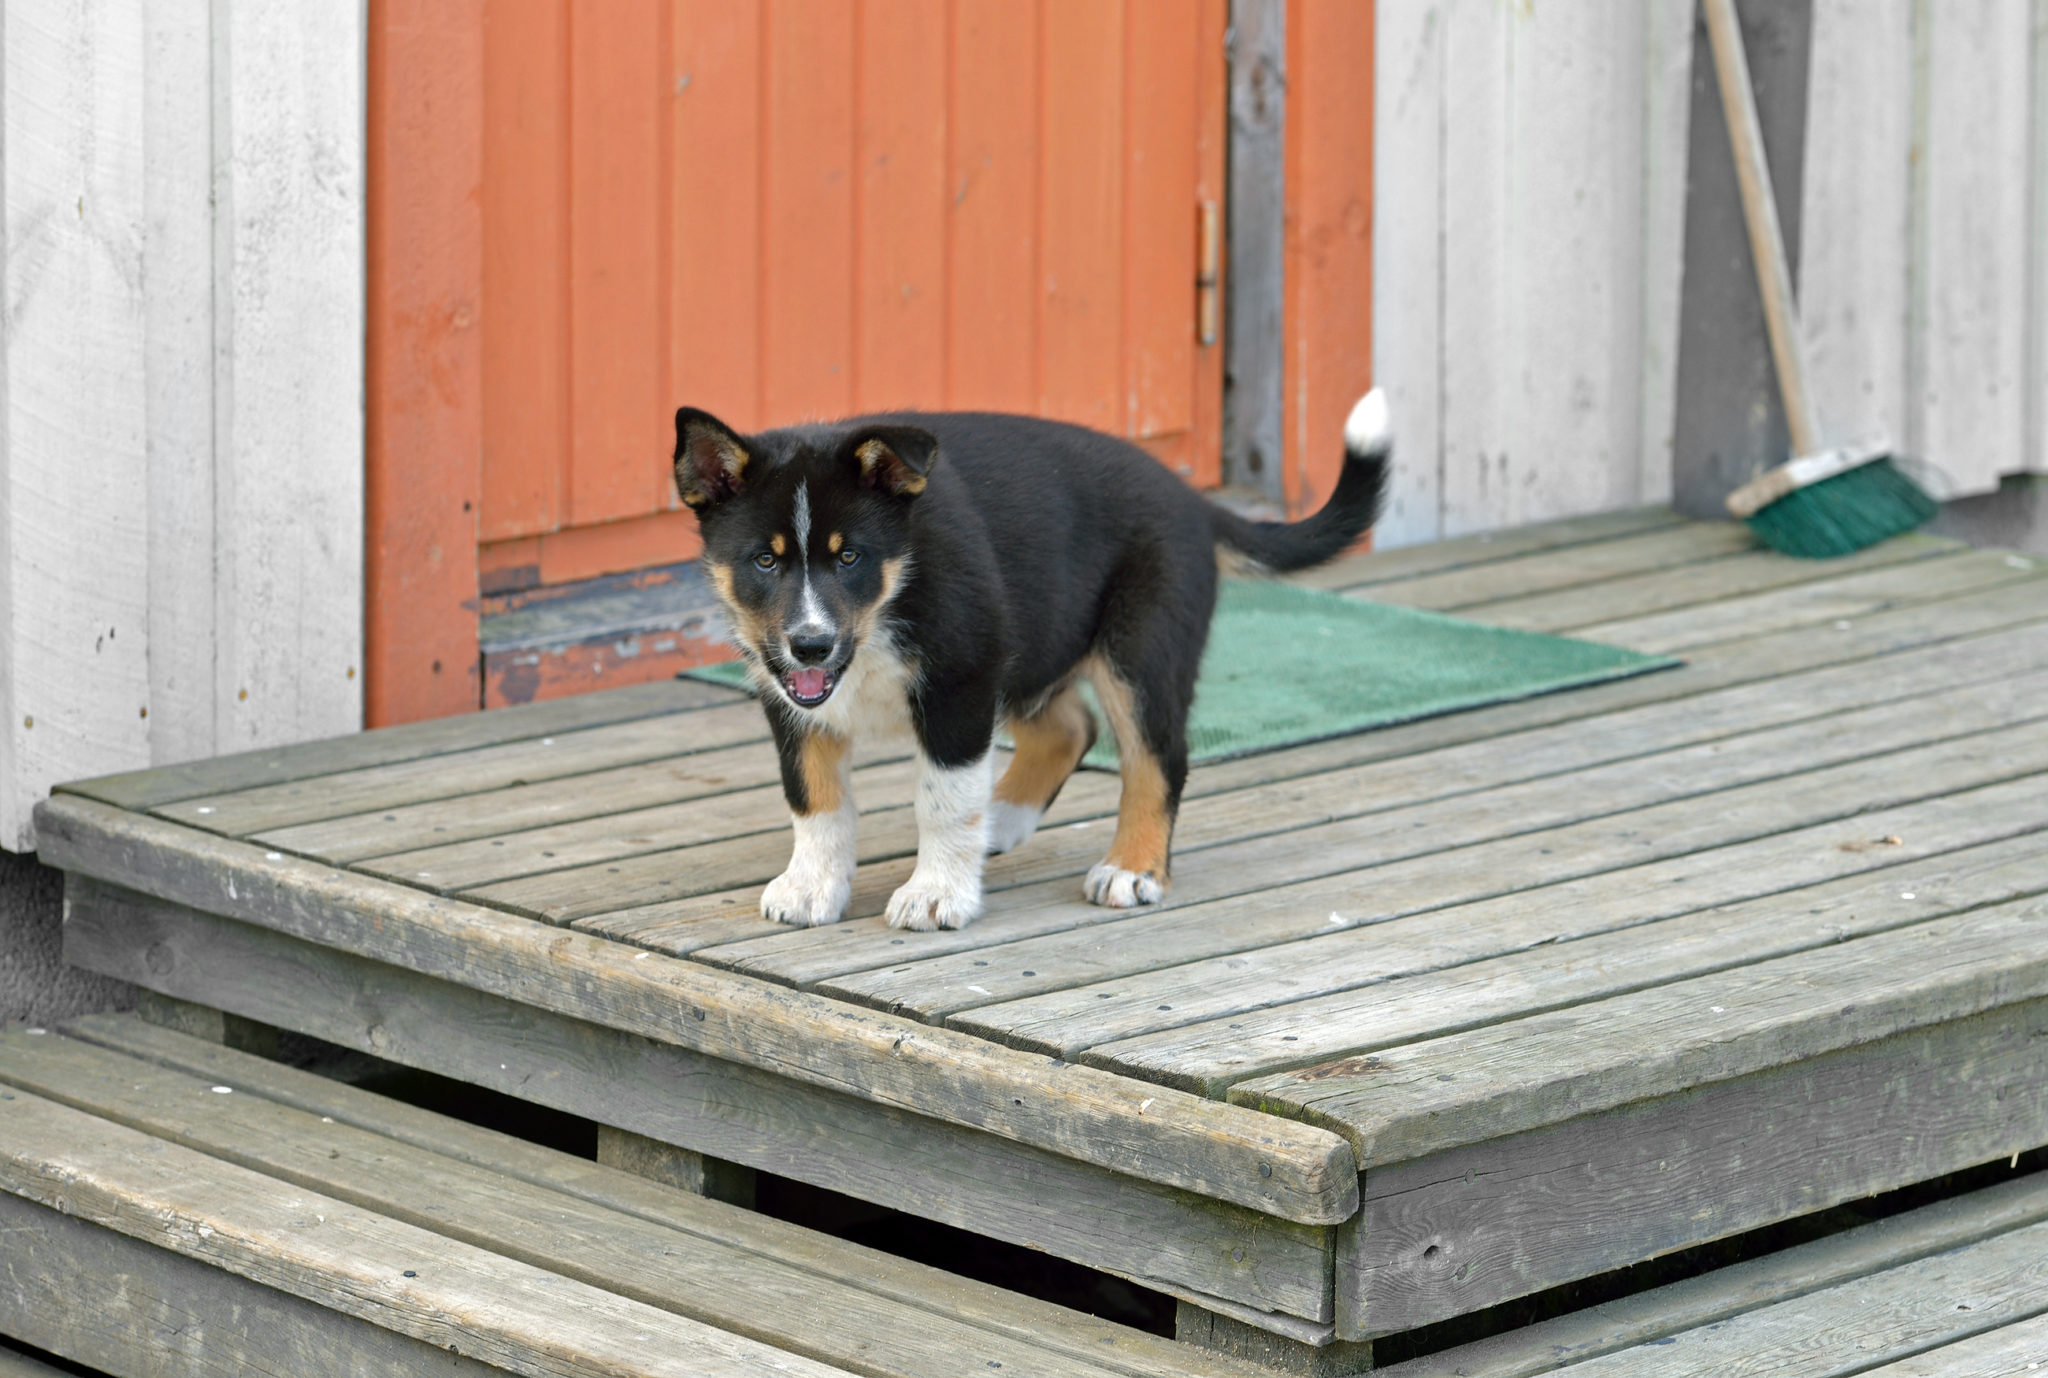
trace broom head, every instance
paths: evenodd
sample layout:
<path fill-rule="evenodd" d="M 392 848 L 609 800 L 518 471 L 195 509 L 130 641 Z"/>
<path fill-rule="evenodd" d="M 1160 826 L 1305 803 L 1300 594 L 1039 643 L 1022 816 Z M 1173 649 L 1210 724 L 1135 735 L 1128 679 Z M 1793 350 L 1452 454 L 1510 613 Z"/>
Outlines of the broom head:
<path fill-rule="evenodd" d="M 1939 504 L 1903 473 L 1888 457 L 1879 455 L 1809 484 L 1796 487 L 1758 508 L 1745 519 L 1751 530 L 1769 547 L 1799 558 L 1822 559 L 1847 555 L 1922 525 L 1939 511 Z"/>

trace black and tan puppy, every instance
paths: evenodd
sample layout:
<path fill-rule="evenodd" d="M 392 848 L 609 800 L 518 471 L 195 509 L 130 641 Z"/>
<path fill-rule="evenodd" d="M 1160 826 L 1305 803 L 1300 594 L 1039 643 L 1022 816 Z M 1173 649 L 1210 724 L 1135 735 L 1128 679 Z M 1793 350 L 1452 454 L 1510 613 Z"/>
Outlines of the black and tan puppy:
<path fill-rule="evenodd" d="M 1121 812 L 1112 845 L 1084 882 L 1090 901 L 1120 907 L 1158 902 L 1167 888 L 1170 836 L 1187 768 L 1186 720 L 1216 597 L 1219 558 L 1226 550 L 1270 571 L 1297 570 L 1334 557 L 1370 525 L 1379 511 L 1390 444 L 1383 399 L 1374 391 L 1351 414 L 1342 477 L 1326 507 L 1297 524 L 1251 522 L 1207 503 L 1136 446 L 1076 426 L 1004 414 L 893 414 L 742 435 L 695 408 L 678 411 L 675 474 L 681 496 L 701 520 L 705 562 L 757 684 L 778 746 L 796 840 L 789 868 L 763 890 L 761 912 L 787 924 L 829 924 L 844 916 L 856 863 L 856 812 L 848 772 L 855 737 L 900 730 L 913 734 L 921 765 L 914 803 L 920 842 L 914 872 L 886 906 L 894 927 L 959 928 L 981 911 L 983 857 L 1024 843 L 1094 738 L 1095 725 L 1075 682 L 1087 676 L 1114 732 L 1122 764 Z M 1001 781 L 992 781 L 991 742 L 1005 723 L 1017 749 Z"/>

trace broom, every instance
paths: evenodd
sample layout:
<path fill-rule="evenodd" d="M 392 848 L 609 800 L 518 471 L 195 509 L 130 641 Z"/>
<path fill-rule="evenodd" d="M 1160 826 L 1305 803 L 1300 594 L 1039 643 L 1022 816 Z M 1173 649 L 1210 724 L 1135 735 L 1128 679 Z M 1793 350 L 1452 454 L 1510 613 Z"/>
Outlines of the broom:
<path fill-rule="evenodd" d="M 1937 513 L 1939 505 L 1895 466 L 1885 446 L 1823 449 L 1807 382 L 1791 286 L 1734 0 L 1702 0 L 1765 317 L 1795 458 L 1733 491 L 1726 507 L 1772 549 L 1803 558 L 1829 558 L 1848 554 L 1919 526 Z"/>

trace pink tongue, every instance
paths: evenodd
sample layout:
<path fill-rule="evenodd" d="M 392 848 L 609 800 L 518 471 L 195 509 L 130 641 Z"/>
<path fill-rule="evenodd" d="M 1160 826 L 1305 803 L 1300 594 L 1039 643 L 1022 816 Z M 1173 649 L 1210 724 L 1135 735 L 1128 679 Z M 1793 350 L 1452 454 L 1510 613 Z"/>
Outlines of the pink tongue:
<path fill-rule="evenodd" d="M 807 699 L 815 699 L 824 693 L 827 679 L 827 672 L 821 669 L 801 669 L 789 673 L 788 682 L 796 697 Z"/>

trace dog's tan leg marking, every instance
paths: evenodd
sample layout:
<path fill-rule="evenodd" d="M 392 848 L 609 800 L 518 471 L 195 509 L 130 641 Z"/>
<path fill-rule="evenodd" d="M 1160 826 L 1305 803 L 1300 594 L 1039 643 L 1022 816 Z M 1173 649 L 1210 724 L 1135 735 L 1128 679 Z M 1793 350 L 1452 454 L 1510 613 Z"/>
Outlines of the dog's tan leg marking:
<path fill-rule="evenodd" d="M 857 862 L 857 814 L 850 786 L 850 742 L 842 736 L 814 730 L 805 736 L 799 757 L 808 809 L 792 815 L 794 845 L 791 860 L 783 874 L 765 886 L 760 903 L 762 914 L 773 921 L 805 926 L 835 923 L 844 915 Z"/>
<path fill-rule="evenodd" d="M 1108 855 L 1088 873 L 1084 890 L 1089 901 L 1114 908 L 1160 902 L 1169 884 L 1169 855 L 1173 818 L 1168 806 L 1168 788 L 1164 770 L 1145 740 L 1132 691 L 1111 666 L 1092 658 L 1087 669 L 1117 741 L 1122 781 L 1118 825 Z"/>
<path fill-rule="evenodd" d="M 1015 746 L 1015 755 L 993 792 L 988 843 L 991 853 L 1007 852 L 1027 840 L 1092 743 L 1095 731 L 1093 720 L 1077 688 L 1071 684 L 1057 691 L 1036 715 L 1010 718 L 1007 725 Z"/>

